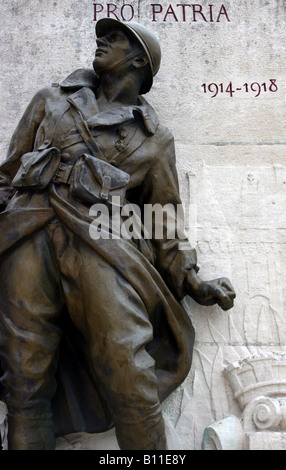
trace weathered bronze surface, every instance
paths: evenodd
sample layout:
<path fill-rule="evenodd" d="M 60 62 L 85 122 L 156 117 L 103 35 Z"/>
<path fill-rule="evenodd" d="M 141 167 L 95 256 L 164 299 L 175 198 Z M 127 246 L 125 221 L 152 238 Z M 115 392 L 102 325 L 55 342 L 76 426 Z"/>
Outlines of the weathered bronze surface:
<path fill-rule="evenodd" d="M 161 402 L 183 382 L 191 367 L 194 333 L 190 319 L 179 302 L 187 294 L 203 305 L 219 304 L 224 310 L 232 308 L 235 292 L 226 278 L 203 282 L 198 276 L 195 249 L 184 251 L 179 249 L 180 238 L 170 239 L 165 235 L 160 239 L 91 237 L 89 229 L 93 219 L 89 208 L 98 201 L 110 208 L 110 198 L 115 194 L 122 204 L 127 201 L 143 208 L 144 204 L 180 204 L 172 134 L 159 121 L 155 112 L 142 95 L 148 92 L 160 65 L 160 47 L 153 34 L 140 25 L 105 19 L 97 22 L 97 48 L 92 70 L 81 69 L 74 72 L 61 83 L 40 90 L 30 103 L 13 136 L 6 161 L 0 167 L 2 211 L 0 215 L 0 310 L 2 379 L 1 384 L 4 400 L 8 405 L 9 449 L 54 449 L 55 437 L 72 432 L 101 432 L 115 426 L 120 449 L 166 449 L 166 441 L 161 409 Z"/>

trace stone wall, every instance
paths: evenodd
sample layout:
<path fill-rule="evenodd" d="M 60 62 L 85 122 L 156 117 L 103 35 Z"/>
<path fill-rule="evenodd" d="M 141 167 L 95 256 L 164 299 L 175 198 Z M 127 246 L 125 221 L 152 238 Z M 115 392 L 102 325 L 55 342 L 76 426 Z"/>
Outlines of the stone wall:
<path fill-rule="evenodd" d="M 283 395 L 284 352 L 286 343 L 285 296 L 286 243 L 285 76 L 285 18 L 286 8 L 284 0 L 213 0 L 201 0 L 197 3 L 144 0 L 97 0 L 1 0 L 0 55 L 1 59 L 0 104 L 1 125 L 0 132 L 0 159 L 4 160 L 11 135 L 29 100 L 39 88 L 60 81 L 74 69 L 91 66 L 95 47 L 94 20 L 106 16 L 140 22 L 153 29 L 160 41 L 162 49 L 162 67 L 147 98 L 157 111 L 162 121 L 173 132 L 176 142 L 177 162 L 182 198 L 185 205 L 187 229 L 191 243 L 197 247 L 201 277 L 206 278 L 229 276 L 237 292 L 236 307 L 226 314 L 217 307 L 201 307 L 188 298 L 183 301 L 197 329 L 193 369 L 185 382 L 164 404 L 171 448 L 200 449 L 208 426 L 232 416 L 240 422 L 244 408 L 259 395 L 275 397 Z M 249 440 L 233 442 L 229 446 L 241 448 L 267 446 L 274 431 L 276 446 L 285 447 L 283 428 L 269 428 L 247 427 Z M 269 361 L 278 364 L 281 373 L 271 372 L 269 381 L 265 376 Z M 252 371 L 252 376 L 244 374 L 243 382 L 238 385 L 232 377 L 236 373 L 240 376 L 245 367 Z M 69 440 L 69 447 L 85 447 L 87 440 Z M 254 391 L 244 403 L 238 400 L 247 388 Z M 104 439 L 97 442 L 88 437 L 89 446 L 106 446 Z M 204 449 L 213 447 L 205 442 Z M 263 388 L 265 380 L 270 387 Z"/>

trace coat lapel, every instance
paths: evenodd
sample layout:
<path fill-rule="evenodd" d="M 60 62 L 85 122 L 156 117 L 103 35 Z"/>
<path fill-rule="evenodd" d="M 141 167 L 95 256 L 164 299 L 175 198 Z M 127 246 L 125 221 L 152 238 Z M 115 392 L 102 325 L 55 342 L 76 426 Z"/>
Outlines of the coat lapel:
<path fill-rule="evenodd" d="M 96 127 L 120 125 L 134 121 L 134 112 L 139 113 L 143 123 L 144 132 L 140 129 L 137 130 L 126 148 L 119 152 L 116 152 L 111 159 L 108 159 L 109 162 L 116 166 L 120 164 L 132 153 L 141 146 L 147 137 L 154 134 L 158 126 L 158 119 L 156 114 L 153 109 L 144 98 L 140 97 L 138 106 L 123 107 L 115 110 L 111 110 L 104 112 L 100 112 L 97 103 L 96 97 L 94 92 L 89 86 L 83 86 L 67 98 L 68 103 L 75 109 L 86 123 L 87 127 L 93 130 L 93 134 Z M 97 146 L 103 157 L 103 151 Z"/>
<path fill-rule="evenodd" d="M 95 95 L 91 88 L 83 87 L 68 97 L 67 100 L 78 112 L 80 112 L 84 120 L 88 119 L 92 116 L 98 113 L 99 111 Z"/>

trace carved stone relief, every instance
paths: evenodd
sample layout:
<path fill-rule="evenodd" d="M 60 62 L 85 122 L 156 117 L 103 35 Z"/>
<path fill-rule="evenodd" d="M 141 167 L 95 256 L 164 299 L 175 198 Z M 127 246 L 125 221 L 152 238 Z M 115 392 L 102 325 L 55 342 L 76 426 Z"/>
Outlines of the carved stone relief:
<path fill-rule="evenodd" d="M 195 435 L 201 435 L 193 444 L 194 448 L 199 448 L 201 436 L 204 450 L 215 448 L 219 449 L 274 448 L 285 448 L 284 427 L 285 366 L 286 324 L 284 316 L 284 291 L 282 274 L 285 267 L 285 236 L 286 220 L 284 211 L 285 201 L 285 167 L 277 164 L 269 167 L 249 169 L 242 167 L 231 168 L 205 167 L 192 173 L 190 183 L 196 179 L 197 194 L 196 202 L 200 208 L 197 221 L 197 246 L 202 258 L 223 252 L 232 269 L 232 277 L 238 289 L 238 304 L 225 322 L 216 310 L 211 318 L 198 315 L 196 323 L 197 345 L 195 352 L 194 394 L 189 397 L 190 408 L 185 410 L 189 418 L 181 416 L 179 422 L 197 420 Z M 202 417 L 201 421 L 196 414 L 197 401 L 204 400 Z M 224 442 L 231 425 L 235 437 L 232 443 Z M 196 308 L 192 303 L 188 310 L 196 317 Z M 233 382 L 239 378 L 244 381 L 239 386 Z M 229 185 L 235 188 L 235 193 L 229 190 Z M 221 214 L 217 211 L 220 200 Z M 211 215 L 206 214 L 209 206 Z M 223 197 L 229 191 L 229 198 Z M 254 434 L 264 432 L 260 437 Z"/>

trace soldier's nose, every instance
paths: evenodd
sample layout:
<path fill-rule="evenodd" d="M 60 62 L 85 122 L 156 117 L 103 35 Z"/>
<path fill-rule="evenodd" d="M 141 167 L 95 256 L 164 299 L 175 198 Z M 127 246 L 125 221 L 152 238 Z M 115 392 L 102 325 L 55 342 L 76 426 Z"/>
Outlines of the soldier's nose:
<path fill-rule="evenodd" d="M 102 37 L 103 38 L 97 38 L 96 41 L 98 47 L 103 46 L 105 45 L 106 47 L 107 43 L 107 42 L 106 38 Z"/>

